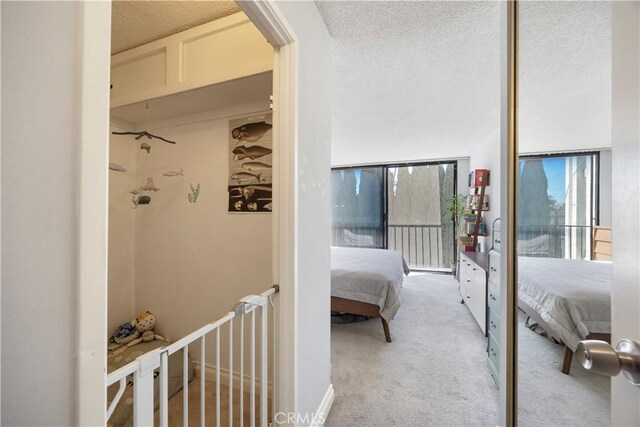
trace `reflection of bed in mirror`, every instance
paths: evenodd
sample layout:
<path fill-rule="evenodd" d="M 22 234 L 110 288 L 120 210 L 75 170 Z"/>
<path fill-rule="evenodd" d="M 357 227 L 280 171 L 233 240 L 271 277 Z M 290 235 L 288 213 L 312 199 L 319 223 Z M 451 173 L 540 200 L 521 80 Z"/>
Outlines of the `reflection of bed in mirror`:
<path fill-rule="evenodd" d="M 381 249 L 331 247 L 331 311 L 380 318 L 383 326 L 386 341 L 391 343 L 391 338 L 388 323 L 395 315 L 400 307 L 400 293 L 402 286 L 404 274 L 408 274 L 409 270 L 401 254 L 396 251 Z"/>
<path fill-rule="evenodd" d="M 593 261 L 550 258 L 518 257 L 519 307 L 531 318 L 528 322 L 533 329 L 537 323 L 552 338 L 565 345 L 565 353 L 562 368 L 562 373 L 569 374 L 573 354 L 579 341 L 586 339 L 598 339 L 610 342 L 611 332 L 611 249 L 611 230 L 603 227 L 594 227 L 592 253 Z"/>

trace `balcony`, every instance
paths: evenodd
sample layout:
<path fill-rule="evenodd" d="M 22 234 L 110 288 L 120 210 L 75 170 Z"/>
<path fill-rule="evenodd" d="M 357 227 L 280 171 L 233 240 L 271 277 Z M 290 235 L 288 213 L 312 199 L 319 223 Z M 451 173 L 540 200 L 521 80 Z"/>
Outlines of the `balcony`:
<path fill-rule="evenodd" d="M 588 260 L 591 256 L 591 245 L 592 227 L 587 225 L 562 225 L 528 226 L 519 226 L 518 252 L 520 256 L 536 257 L 559 258 L 583 260 Z"/>
<path fill-rule="evenodd" d="M 388 224 L 388 232 L 382 227 L 332 227 L 332 246 L 380 248 L 386 248 L 400 252 L 409 266 L 412 270 L 435 269 L 449 269 L 453 260 L 454 253 L 453 224 L 420 224 L 416 225 L 404 224 Z"/>

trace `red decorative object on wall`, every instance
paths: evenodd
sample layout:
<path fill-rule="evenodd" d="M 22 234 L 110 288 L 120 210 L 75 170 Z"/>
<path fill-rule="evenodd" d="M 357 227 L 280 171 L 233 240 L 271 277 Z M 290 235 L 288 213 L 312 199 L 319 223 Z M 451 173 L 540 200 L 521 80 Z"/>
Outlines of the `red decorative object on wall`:
<path fill-rule="evenodd" d="M 487 169 L 477 169 L 470 173 L 469 182 L 469 187 L 477 187 L 488 186 L 489 184 L 490 171 Z"/>

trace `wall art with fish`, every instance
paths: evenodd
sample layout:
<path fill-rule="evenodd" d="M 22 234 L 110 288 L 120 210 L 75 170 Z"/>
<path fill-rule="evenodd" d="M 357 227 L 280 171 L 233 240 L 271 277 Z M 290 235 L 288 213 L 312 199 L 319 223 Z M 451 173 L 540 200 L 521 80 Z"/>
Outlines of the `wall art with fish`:
<path fill-rule="evenodd" d="M 229 174 L 228 185 L 229 199 L 228 212 L 272 212 L 272 167 L 273 163 L 272 148 L 272 114 L 265 114 L 248 116 L 229 120 Z"/>

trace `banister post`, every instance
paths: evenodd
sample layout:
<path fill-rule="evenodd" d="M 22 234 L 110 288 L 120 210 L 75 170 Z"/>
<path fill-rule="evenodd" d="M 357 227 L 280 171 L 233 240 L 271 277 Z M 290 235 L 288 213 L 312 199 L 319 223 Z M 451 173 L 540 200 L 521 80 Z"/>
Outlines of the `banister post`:
<path fill-rule="evenodd" d="M 134 372 L 134 398 L 133 402 L 134 408 L 134 426 L 152 426 L 154 419 L 154 370 L 160 366 L 160 356 L 163 350 L 162 348 L 142 355 L 136 359 L 140 364 L 140 368 Z"/>

